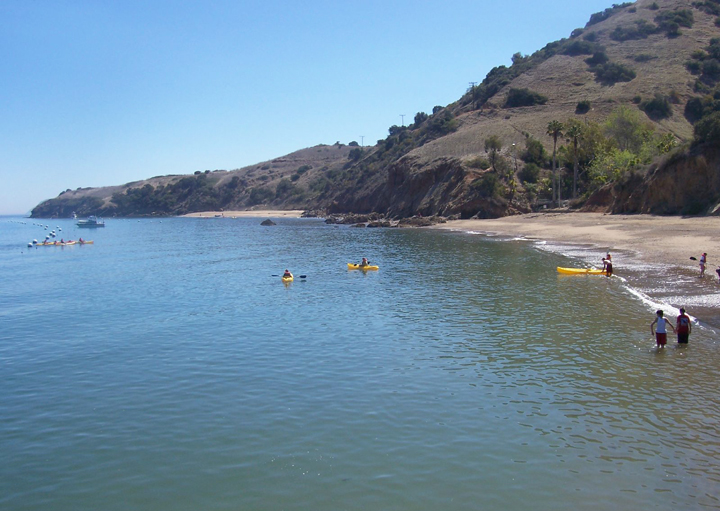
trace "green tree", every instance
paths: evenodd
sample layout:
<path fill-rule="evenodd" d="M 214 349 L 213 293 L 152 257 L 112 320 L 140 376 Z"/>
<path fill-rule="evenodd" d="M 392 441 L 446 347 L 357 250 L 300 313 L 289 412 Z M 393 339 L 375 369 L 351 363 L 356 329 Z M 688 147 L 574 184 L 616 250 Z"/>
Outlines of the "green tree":
<path fill-rule="evenodd" d="M 576 120 L 572 119 L 567 123 L 567 127 L 565 134 L 572 143 L 573 151 L 573 199 L 577 197 L 577 186 L 579 170 L 578 157 L 578 150 L 579 140 L 582 135 L 582 125 Z"/>
<path fill-rule="evenodd" d="M 648 137 L 652 130 L 642 119 L 639 111 L 626 106 L 620 106 L 613 111 L 608 117 L 604 125 L 604 131 L 606 135 L 614 141 L 616 146 L 622 151 L 630 151 L 637 154 Z"/>
<path fill-rule="evenodd" d="M 557 138 L 563 136 L 564 125 L 560 121 L 554 120 L 548 124 L 546 133 L 553 138 L 552 172 L 553 179 L 552 180 L 552 200 L 557 205 L 560 198 L 559 190 L 557 188 L 557 175 L 556 171 L 557 159 Z"/>
<path fill-rule="evenodd" d="M 352 161 L 357 161 L 362 158 L 362 157 L 364 153 L 363 149 L 357 147 L 355 148 L 351 149 L 348 155 L 348 159 Z"/>
<path fill-rule="evenodd" d="M 630 151 L 622 151 L 615 148 L 596 157 L 589 167 L 588 172 L 593 186 L 598 188 L 607 183 L 618 180 L 620 177 L 634 168 L 640 163 L 638 157 Z"/>
<path fill-rule="evenodd" d="M 525 151 L 522 153 L 521 158 L 525 163 L 533 163 L 540 167 L 544 167 L 547 160 L 547 155 L 544 147 L 540 141 L 529 136 L 525 139 Z"/>
<path fill-rule="evenodd" d="M 706 144 L 713 147 L 720 147 L 720 111 L 718 112 L 714 112 L 700 120 L 694 127 L 694 144 Z"/>
<path fill-rule="evenodd" d="M 488 153 L 493 171 L 495 172 L 500 150 L 502 149 L 502 143 L 497 135 L 492 135 L 484 140 L 484 144 L 485 152 Z"/>

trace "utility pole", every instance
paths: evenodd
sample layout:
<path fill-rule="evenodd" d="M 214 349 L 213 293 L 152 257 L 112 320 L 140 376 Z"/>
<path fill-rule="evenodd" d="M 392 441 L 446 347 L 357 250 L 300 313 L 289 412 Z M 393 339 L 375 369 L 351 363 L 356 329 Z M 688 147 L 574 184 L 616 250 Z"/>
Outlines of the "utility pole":
<path fill-rule="evenodd" d="M 403 128 L 404 126 L 404 118 L 405 114 L 400 114 L 401 118 L 401 122 Z"/>

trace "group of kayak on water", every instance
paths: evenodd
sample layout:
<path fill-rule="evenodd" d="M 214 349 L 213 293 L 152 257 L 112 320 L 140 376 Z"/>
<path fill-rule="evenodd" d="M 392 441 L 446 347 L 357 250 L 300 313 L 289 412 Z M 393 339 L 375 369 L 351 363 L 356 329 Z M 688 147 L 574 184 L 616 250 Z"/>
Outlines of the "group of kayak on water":
<path fill-rule="evenodd" d="M 79 238 L 77 241 L 71 240 L 65 241 L 63 238 L 59 241 L 48 241 L 48 239 L 42 242 L 37 242 L 37 240 L 32 240 L 34 241 L 28 245 L 32 246 L 37 246 L 58 245 L 63 246 L 68 245 L 81 244 L 79 245 L 87 244 L 91 244 L 94 242 L 85 240 L 83 238 Z"/>
<path fill-rule="evenodd" d="M 350 270 L 354 269 L 367 270 L 375 270 L 379 269 L 379 266 L 373 265 L 369 262 L 367 258 L 363 257 L 360 264 L 352 263 L 347 263 Z M 291 282 L 294 278 L 293 274 L 286 268 L 281 278 L 285 282 Z M 299 277 L 303 278 L 304 274 Z"/>

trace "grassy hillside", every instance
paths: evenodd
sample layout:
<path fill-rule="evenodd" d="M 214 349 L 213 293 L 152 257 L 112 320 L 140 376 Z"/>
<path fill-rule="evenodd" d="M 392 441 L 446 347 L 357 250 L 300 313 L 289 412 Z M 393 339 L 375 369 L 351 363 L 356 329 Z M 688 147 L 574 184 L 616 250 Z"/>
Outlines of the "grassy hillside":
<path fill-rule="evenodd" d="M 168 176 L 117 187 L 69 191 L 33 210 L 33 216 L 68 215 L 72 209 L 81 214 L 127 215 L 178 214 L 192 211 L 257 207 L 317 209 L 329 212 L 382 213 L 396 217 L 422 215 L 500 216 L 529 210 L 556 200 L 573 198 L 580 204 L 609 183 L 620 182 L 626 173 L 642 173 L 673 151 L 686 151 L 693 137 L 693 124 L 720 108 L 720 40 L 720 1 L 641 0 L 620 4 L 593 15 L 586 26 L 530 55 L 514 54 L 511 67 L 497 66 L 477 85 L 451 105 L 435 107 L 431 113 L 418 112 L 410 127 L 391 126 L 387 137 L 371 147 L 337 145 L 305 149 L 275 160 L 233 171 L 204 172 L 193 176 Z M 548 126 L 554 121 L 564 125 L 557 140 L 548 135 Z M 553 173 L 553 148 L 557 170 Z"/>

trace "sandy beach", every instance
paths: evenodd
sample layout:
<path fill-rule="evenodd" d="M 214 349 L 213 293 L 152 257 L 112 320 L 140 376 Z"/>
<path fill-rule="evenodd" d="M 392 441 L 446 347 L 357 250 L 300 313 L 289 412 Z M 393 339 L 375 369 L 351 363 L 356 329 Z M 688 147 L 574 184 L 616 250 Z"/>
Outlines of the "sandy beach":
<path fill-rule="evenodd" d="M 246 217 L 247 218 L 299 218 L 302 214 L 304 210 L 244 210 L 240 211 L 211 211 L 192 213 L 181 216 L 186 217 L 192 217 L 213 218 L 217 217 L 234 218 Z"/>
<path fill-rule="evenodd" d="M 720 288 L 715 270 L 720 264 L 720 217 L 686 217 L 639 215 L 611 215 L 599 213 L 577 213 L 547 212 L 484 220 L 457 220 L 434 226 L 441 229 L 450 229 L 499 236 L 573 245 L 584 248 L 591 254 L 597 248 L 597 259 L 590 259 L 595 267 L 602 267 L 601 257 L 607 252 L 612 252 L 616 275 L 620 275 L 626 285 L 646 296 L 657 306 L 673 314 L 682 306 L 689 307 L 692 316 L 710 326 L 720 328 Z M 708 254 L 705 278 L 699 280 L 699 258 L 704 251 Z"/>
<path fill-rule="evenodd" d="M 436 226 L 443 229 L 453 229 L 508 236 L 521 236 L 527 238 L 597 246 L 599 253 L 618 251 L 633 253 L 639 261 L 651 263 L 685 267 L 698 267 L 697 261 L 690 260 L 690 256 L 698 258 L 705 251 L 708 255 L 707 273 L 714 277 L 714 270 L 720 263 L 720 217 L 682 217 L 639 215 L 613 215 L 597 213 L 551 213 L 537 213 L 485 220 L 462 220 L 452 221 Z"/>

